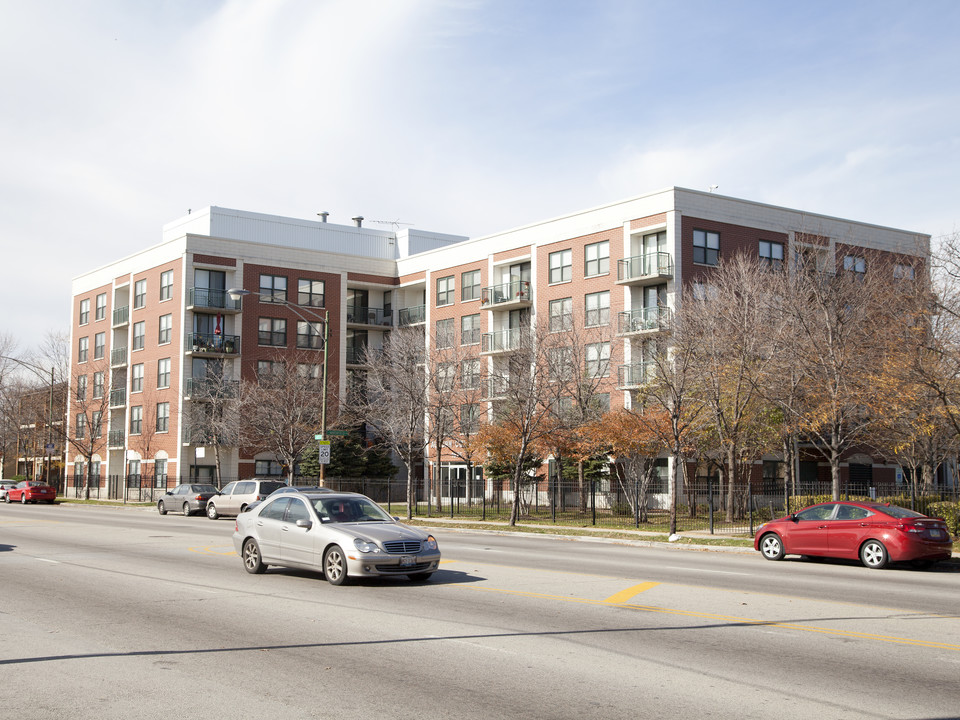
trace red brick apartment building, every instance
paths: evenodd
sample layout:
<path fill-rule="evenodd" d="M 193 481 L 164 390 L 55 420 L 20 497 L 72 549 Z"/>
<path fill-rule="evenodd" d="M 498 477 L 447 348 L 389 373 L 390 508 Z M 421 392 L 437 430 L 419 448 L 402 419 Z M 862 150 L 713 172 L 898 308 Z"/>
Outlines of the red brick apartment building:
<path fill-rule="evenodd" d="M 576 322 L 585 327 L 608 327 L 608 340 L 590 349 L 598 363 L 610 358 L 609 405 L 615 408 L 629 402 L 629 390 L 640 382 L 645 343 L 666 329 L 681 286 L 706 275 L 719 259 L 743 250 L 780 263 L 803 251 L 829 270 L 864 252 L 923 257 L 929 253 L 930 236 L 680 188 L 667 189 L 475 239 L 411 229 L 392 231 L 364 227 L 359 217 L 350 225 L 296 219 L 211 207 L 165 225 L 160 243 L 78 277 L 73 281 L 71 433 L 100 431 L 108 441 L 89 461 L 71 448 L 66 457 L 68 487 L 81 484 L 86 477 L 106 495 L 120 496 L 127 476 L 147 474 L 161 487 L 172 486 L 181 478 L 212 478 L 214 459 L 186 422 L 195 389 L 213 368 L 234 378 L 254 378 L 259 364 L 279 352 L 323 354 L 309 320 L 329 316 L 328 376 L 343 398 L 365 347 L 378 348 L 392 327 L 423 324 L 428 343 L 439 334 L 460 345 L 479 345 L 481 362 L 497 363 L 511 341 L 511 332 L 524 324 Z M 222 460 L 224 477 L 279 474 L 277 459 L 234 448 Z M 232 300 L 226 289 L 246 289 L 251 295 Z M 287 305 L 267 302 L 274 294 L 287 299 Z M 101 402 L 95 419 L 89 411 L 95 398 Z"/>

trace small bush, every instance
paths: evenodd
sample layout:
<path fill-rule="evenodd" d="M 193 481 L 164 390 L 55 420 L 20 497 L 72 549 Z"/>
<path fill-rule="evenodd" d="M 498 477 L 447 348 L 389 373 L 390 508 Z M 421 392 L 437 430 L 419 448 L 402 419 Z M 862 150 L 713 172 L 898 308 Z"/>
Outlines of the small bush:
<path fill-rule="evenodd" d="M 936 502 L 929 505 L 928 510 L 928 514 L 934 517 L 940 517 L 944 519 L 947 525 L 949 530 L 953 536 L 960 536 L 960 502 Z"/>

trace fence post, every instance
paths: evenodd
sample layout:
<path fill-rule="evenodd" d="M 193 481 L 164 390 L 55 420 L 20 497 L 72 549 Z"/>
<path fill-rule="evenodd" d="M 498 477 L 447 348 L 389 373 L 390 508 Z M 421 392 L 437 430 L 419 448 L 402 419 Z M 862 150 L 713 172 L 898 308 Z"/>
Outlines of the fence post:
<path fill-rule="evenodd" d="M 754 515 L 752 497 L 752 484 L 748 476 L 747 483 L 747 495 L 749 519 L 750 534 L 753 535 L 755 531 L 754 528 Z"/>
<path fill-rule="evenodd" d="M 709 473 L 709 466 L 708 469 L 707 481 L 708 489 L 708 507 L 709 527 L 709 531 L 711 535 L 715 533 L 714 520 L 713 482 L 712 477 Z"/>
<path fill-rule="evenodd" d="M 640 515 L 639 505 L 640 497 L 640 489 L 639 478 L 635 478 L 634 487 L 635 498 L 634 507 L 634 512 L 635 528 L 639 529 Z"/>
<path fill-rule="evenodd" d="M 591 480 L 591 505 L 592 521 L 592 525 L 596 526 L 596 480 Z"/>

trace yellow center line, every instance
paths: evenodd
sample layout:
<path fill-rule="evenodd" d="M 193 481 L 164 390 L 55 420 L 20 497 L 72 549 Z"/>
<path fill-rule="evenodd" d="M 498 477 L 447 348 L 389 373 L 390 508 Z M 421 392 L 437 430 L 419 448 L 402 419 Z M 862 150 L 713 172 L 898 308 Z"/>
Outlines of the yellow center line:
<path fill-rule="evenodd" d="M 626 603 L 637 595 L 659 585 L 659 582 L 645 582 L 619 592 L 607 598 L 604 602 L 606 603 L 618 605 Z"/>

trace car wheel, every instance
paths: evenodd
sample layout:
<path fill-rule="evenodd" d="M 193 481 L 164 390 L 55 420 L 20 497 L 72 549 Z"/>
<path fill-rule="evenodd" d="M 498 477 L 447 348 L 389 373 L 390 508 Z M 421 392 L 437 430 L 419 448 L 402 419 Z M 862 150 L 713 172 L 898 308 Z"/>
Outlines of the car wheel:
<path fill-rule="evenodd" d="M 262 562 L 262 558 L 258 544 L 253 538 L 248 538 L 244 543 L 242 549 L 242 557 L 245 569 L 248 573 L 255 574 L 262 574 L 266 569 L 266 565 Z"/>
<path fill-rule="evenodd" d="M 167 510 L 163 501 L 162 500 L 158 502 L 157 508 L 160 515 L 165 515 L 167 514 Z"/>
<path fill-rule="evenodd" d="M 184 502 L 182 510 L 184 516 L 188 516 L 191 515 L 191 511 L 188 503 Z"/>
<path fill-rule="evenodd" d="M 333 545 L 324 553 L 323 566 L 324 574 L 328 582 L 332 585 L 338 586 L 347 583 L 348 577 L 346 558 L 341 548 L 337 545 Z"/>
<path fill-rule="evenodd" d="M 6 495 L 5 495 L 4 499 L 6 503 L 10 503 L 13 501 L 11 501 L 9 493 Z"/>
<path fill-rule="evenodd" d="M 22 493 L 21 496 L 21 504 L 26 505 L 28 501 L 27 498 L 26 493 Z"/>
<path fill-rule="evenodd" d="M 768 533 L 761 538 L 760 545 L 760 551 L 765 559 L 773 561 L 777 561 L 782 560 L 785 554 L 783 544 L 781 538 L 774 533 Z"/>
<path fill-rule="evenodd" d="M 218 519 L 219 515 L 215 506 L 213 503 L 208 502 L 206 509 L 206 514 L 209 519 L 214 520 Z"/>
<path fill-rule="evenodd" d="M 886 549 L 882 542 L 875 540 L 869 540 L 862 545 L 860 552 L 860 557 L 862 564 L 868 568 L 875 569 L 879 569 L 883 568 L 887 565 L 889 557 Z"/>
<path fill-rule="evenodd" d="M 414 582 L 418 582 L 427 581 L 433 573 L 432 571 L 430 572 L 423 572 L 413 573 L 408 575 L 409 580 Z"/>

